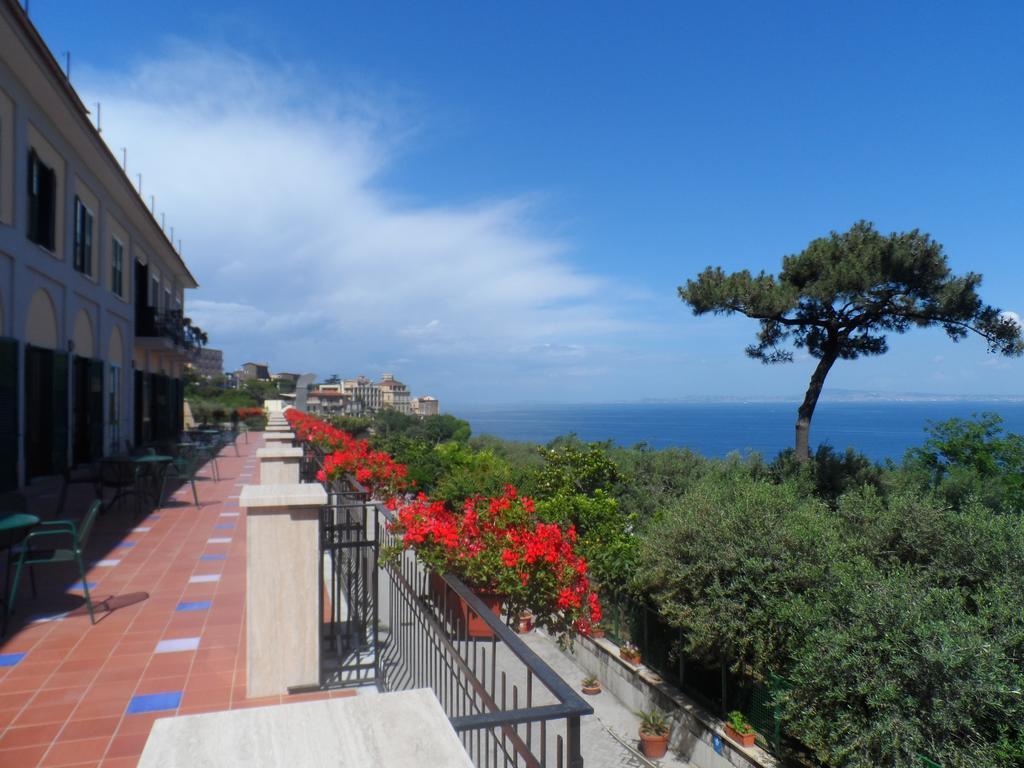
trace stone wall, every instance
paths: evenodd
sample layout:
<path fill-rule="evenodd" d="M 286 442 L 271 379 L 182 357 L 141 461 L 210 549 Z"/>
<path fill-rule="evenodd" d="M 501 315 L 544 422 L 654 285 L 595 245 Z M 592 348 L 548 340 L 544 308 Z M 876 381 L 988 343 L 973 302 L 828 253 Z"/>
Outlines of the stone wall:
<path fill-rule="evenodd" d="M 564 651 L 579 666 L 600 679 L 604 689 L 635 711 L 657 708 L 671 718 L 672 726 L 670 748 L 699 768 L 779 768 L 780 762 L 760 748 L 745 749 L 725 737 L 722 721 L 690 699 L 677 688 L 667 683 L 645 666 L 635 667 L 622 660 L 618 655 L 618 646 L 606 639 L 579 638 L 571 650 Z M 720 751 L 715 746 L 717 740 Z"/>

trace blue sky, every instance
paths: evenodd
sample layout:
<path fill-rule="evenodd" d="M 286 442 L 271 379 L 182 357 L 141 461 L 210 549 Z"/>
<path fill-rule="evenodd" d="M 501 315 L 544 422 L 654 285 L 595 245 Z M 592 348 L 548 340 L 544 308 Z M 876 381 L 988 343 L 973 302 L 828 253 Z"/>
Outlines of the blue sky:
<path fill-rule="evenodd" d="M 168 3 L 32 1 L 32 17 L 57 56 L 72 50 L 74 82 L 89 102 L 102 101 L 105 134 L 112 146 L 129 146 L 129 165 L 168 216 L 203 287 L 188 298 L 191 312 L 231 364 L 266 358 L 274 369 L 350 375 L 391 370 L 415 390 L 449 402 L 608 401 L 710 394 L 799 396 L 813 361 L 766 368 L 742 357 L 756 324 L 743 318 L 694 318 L 676 298 L 674 288 L 709 264 L 770 271 L 813 238 L 866 217 L 884 231 L 921 228 L 945 244 L 953 270 L 984 273 L 983 299 L 1024 314 L 1024 202 L 1023 5 L 1016 3 L 403 3 Z M 952 345 L 939 331 L 891 338 L 888 356 L 836 366 L 827 386 L 900 392 L 1024 394 L 1024 361 L 990 358 L 976 339 Z"/>

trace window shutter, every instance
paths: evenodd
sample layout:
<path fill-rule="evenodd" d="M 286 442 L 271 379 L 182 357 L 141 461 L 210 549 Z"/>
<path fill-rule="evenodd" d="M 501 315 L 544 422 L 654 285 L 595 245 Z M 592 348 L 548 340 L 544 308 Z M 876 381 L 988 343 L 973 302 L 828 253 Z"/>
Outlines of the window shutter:
<path fill-rule="evenodd" d="M 92 257 L 93 235 L 93 224 L 94 218 L 91 212 L 83 206 L 84 212 L 84 234 L 83 249 L 84 253 L 83 264 L 83 271 L 90 276 L 92 275 Z"/>

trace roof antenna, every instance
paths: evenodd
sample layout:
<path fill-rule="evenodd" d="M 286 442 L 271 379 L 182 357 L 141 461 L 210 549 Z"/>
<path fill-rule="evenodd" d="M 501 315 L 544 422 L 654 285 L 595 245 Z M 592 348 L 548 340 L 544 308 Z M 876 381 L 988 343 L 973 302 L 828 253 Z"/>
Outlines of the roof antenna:
<path fill-rule="evenodd" d="M 173 225 L 170 229 L 170 239 L 172 242 L 173 245 L 174 235 L 174 230 Z"/>
<path fill-rule="evenodd" d="M 166 231 L 165 213 L 161 211 L 161 226 L 162 230 Z"/>
<path fill-rule="evenodd" d="M 142 196 L 142 175 L 140 172 L 138 175 L 137 173 L 138 183 L 138 191 L 140 196 Z"/>
<path fill-rule="evenodd" d="M 71 54 L 70 50 L 65 52 L 66 60 L 66 79 L 70 82 L 71 64 Z"/>
<path fill-rule="evenodd" d="M 127 147 L 121 147 L 122 151 L 123 169 L 126 174 L 127 170 Z"/>
<path fill-rule="evenodd" d="M 151 213 L 155 214 L 155 196 L 151 195 Z"/>
<path fill-rule="evenodd" d="M 100 102 L 96 102 L 96 118 L 97 132 L 102 134 L 101 115 L 101 106 Z"/>

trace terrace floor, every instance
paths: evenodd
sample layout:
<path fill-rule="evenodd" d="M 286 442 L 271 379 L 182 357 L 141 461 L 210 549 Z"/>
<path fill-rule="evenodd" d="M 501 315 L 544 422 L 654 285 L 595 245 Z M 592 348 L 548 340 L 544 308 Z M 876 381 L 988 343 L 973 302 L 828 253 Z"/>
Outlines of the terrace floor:
<path fill-rule="evenodd" d="M 219 456 L 220 482 L 214 482 L 208 465 L 199 484 L 200 508 L 194 506 L 187 485 L 174 494 L 163 508 L 136 519 L 130 504 L 119 505 L 100 516 L 87 549 L 87 581 L 97 610 L 95 626 L 89 624 L 76 568 L 57 566 L 36 569 L 38 595 L 33 598 L 28 579 L 24 578 L 6 638 L 0 639 L 0 766 L 136 766 L 155 718 L 353 695 L 351 690 L 255 699 L 245 698 L 245 620 L 246 522 L 237 502 L 242 484 L 259 482 L 255 450 L 264 443 L 261 434 L 253 433 L 237 442 L 239 457 L 229 446 Z M 41 482 L 27 489 L 30 512 L 52 520 L 60 484 Z M 84 513 L 91 499 L 92 486 L 72 485 L 63 516 L 74 518 Z"/>

